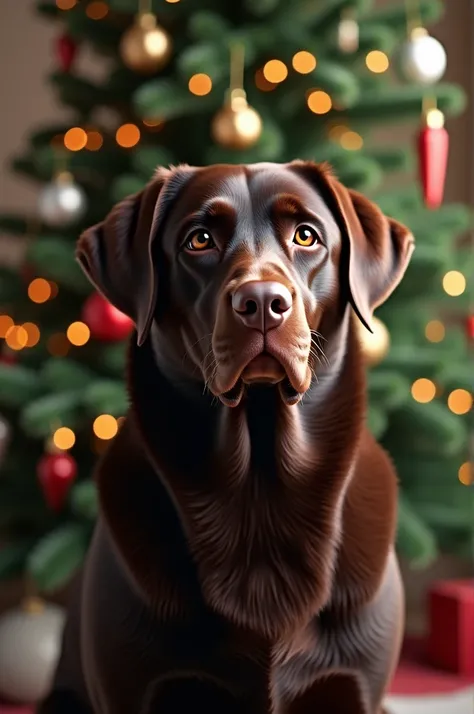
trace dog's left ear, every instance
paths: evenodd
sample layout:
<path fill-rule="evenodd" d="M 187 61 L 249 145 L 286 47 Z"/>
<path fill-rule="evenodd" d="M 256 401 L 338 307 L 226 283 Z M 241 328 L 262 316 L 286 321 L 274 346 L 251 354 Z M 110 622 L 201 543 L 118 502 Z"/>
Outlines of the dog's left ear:
<path fill-rule="evenodd" d="M 179 191 L 189 178 L 193 170 L 186 165 L 173 169 L 158 168 L 154 177 L 142 191 L 126 198 L 116 205 L 102 222 L 88 229 L 80 236 L 76 250 L 76 257 L 85 274 L 97 290 L 105 296 L 108 301 L 131 318 L 136 324 L 138 345 L 142 345 L 148 334 L 154 315 L 157 298 L 157 278 L 154 260 L 154 244 L 163 226 L 165 217 Z"/>
<path fill-rule="evenodd" d="M 348 241 L 349 251 L 348 279 L 351 303 L 360 320 L 371 331 L 371 322 L 374 310 L 387 299 L 402 279 L 414 249 L 414 238 L 409 229 L 394 219 L 386 217 L 378 207 L 363 195 L 342 185 L 335 177 L 327 165 L 320 165 L 309 162 L 293 162 L 290 166 L 315 185 L 329 205 Z"/>

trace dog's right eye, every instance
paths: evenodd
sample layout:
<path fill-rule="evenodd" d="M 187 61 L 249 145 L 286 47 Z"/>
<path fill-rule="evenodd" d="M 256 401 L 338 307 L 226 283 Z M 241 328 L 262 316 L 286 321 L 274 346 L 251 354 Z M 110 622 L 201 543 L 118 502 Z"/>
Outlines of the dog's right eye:
<path fill-rule="evenodd" d="M 186 240 L 185 246 L 188 250 L 193 251 L 201 251 L 209 249 L 214 247 L 214 243 L 211 236 L 207 231 L 203 230 L 193 232 L 190 237 Z"/>

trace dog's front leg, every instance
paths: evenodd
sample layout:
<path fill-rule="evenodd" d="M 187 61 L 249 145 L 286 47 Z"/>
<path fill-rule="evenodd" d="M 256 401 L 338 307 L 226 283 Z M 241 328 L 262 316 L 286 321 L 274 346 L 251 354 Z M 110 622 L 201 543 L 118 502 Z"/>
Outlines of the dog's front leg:
<path fill-rule="evenodd" d="M 157 682 L 152 685 L 145 704 L 140 714 L 190 714 L 194 712 L 201 712 L 207 714 L 271 714 L 272 710 L 270 694 L 264 681 L 267 677 L 262 677 L 256 687 L 254 682 L 252 688 L 243 690 L 232 681 L 227 682 L 217 681 L 206 675 L 196 673 L 173 676 Z"/>

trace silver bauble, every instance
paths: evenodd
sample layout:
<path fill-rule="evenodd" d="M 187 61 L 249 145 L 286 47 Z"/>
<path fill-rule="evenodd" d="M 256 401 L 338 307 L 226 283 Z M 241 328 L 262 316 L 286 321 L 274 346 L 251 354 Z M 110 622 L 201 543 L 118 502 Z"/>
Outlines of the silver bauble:
<path fill-rule="evenodd" d="M 50 183 L 45 186 L 39 196 L 38 203 L 38 208 L 41 219 L 51 226 L 59 228 L 68 226 L 78 221 L 85 214 L 87 207 L 86 196 L 82 188 L 75 182 L 71 174 L 65 172 L 60 174 Z"/>
<path fill-rule="evenodd" d="M 7 611 L 0 619 L 0 696 L 9 701 L 21 703 L 34 703 L 44 698 L 50 689 L 60 652 L 65 616 L 63 609 L 35 598 L 30 598 L 19 608 Z"/>
<path fill-rule="evenodd" d="M 413 31 L 410 37 L 404 44 L 401 49 L 400 56 L 400 64 L 404 77 L 408 80 L 428 85 L 434 84 L 440 80 L 445 72 L 447 64 L 447 57 L 446 52 L 442 44 L 436 39 L 428 34 L 424 29 L 419 28 Z"/>

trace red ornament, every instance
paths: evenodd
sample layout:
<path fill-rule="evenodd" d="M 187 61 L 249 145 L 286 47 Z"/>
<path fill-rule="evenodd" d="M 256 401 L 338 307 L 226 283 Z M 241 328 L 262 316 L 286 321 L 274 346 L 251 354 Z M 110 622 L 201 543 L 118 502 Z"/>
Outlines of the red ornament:
<path fill-rule="evenodd" d="M 421 130 L 418 137 L 419 169 L 425 205 L 431 209 L 436 209 L 441 205 L 443 198 L 447 167 L 449 144 L 449 136 L 444 126 L 444 116 L 438 109 L 432 109 L 426 114 L 425 125 Z"/>
<path fill-rule="evenodd" d="M 468 316 L 466 320 L 466 329 L 467 335 L 469 339 L 474 340 L 474 314 L 469 316 Z"/>
<path fill-rule="evenodd" d="M 77 464 L 74 458 L 66 453 L 53 453 L 49 454 L 45 454 L 39 461 L 37 465 L 37 475 L 47 504 L 50 509 L 54 511 L 60 511 L 64 504 L 72 484 L 76 478 L 77 472 Z"/>
<path fill-rule="evenodd" d="M 112 342 L 120 341 L 126 339 L 132 332 L 134 325 L 133 321 L 126 315 L 116 308 L 99 293 L 93 293 L 86 301 L 83 307 L 82 314 L 83 321 L 87 324 L 91 332 L 91 336 L 98 340 Z"/>
<path fill-rule="evenodd" d="M 64 34 L 57 39 L 55 49 L 58 62 L 64 72 L 69 72 L 73 65 L 77 52 L 77 45 L 73 39 L 68 35 Z"/>
<path fill-rule="evenodd" d="M 457 580 L 436 582 L 431 585 L 428 597 L 428 610 L 429 630 L 427 646 L 427 652 L 431 663 L 441 670 L 455 673 L 472 679 L 474 675 L 474 579 L 469 580 Z"/>

